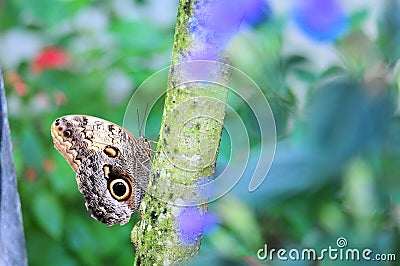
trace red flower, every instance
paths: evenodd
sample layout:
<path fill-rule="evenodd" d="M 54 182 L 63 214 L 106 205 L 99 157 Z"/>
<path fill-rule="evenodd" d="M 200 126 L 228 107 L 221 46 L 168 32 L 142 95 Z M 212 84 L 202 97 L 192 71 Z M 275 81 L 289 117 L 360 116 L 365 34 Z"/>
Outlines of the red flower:
<path fill-rule="evenodd" d="M 25 170 L 25 176 L 27 180 L 31 181 L 35 181 L 37 179 L 38 175 L 38 173 L 36 169 L 32 167 L 27 167 Z"/>
<path fill-rule="evenodd" d="M 28 87 L 27 86 L 19 74 L 14 71 L 10 71 L 6 76 L 7 81 L 11 84 L 16 92 L 19 96 L 23 96 L 27 95 L 28 91 Z"/>
<path fill-rule="evenodd" d="M 53 93 L 53 97 L 55 102 L 58 106 L 62 106 L 66 104 L 68 99 L 67 98 L 65 94 L 61 91 L 58 90 Z"/>
<path fill-rule="evenodd" d="M 45 158 L 42 162 L 42 166 L 45 172 L 47 173 L 51 173 L 55 171 L 56 166 L 54 160 L 47 158 Z"/>
<path fill-rule="evenodd" d="M 69 59 L 63 50 L 60 49 L 55 47 L 50 47 L 45 49 L 44 49 L 37 57 L 33 62 L 33 63 L 32 67 L 34 72 L 39 73 L 47 69 L 58 69 L 64 67 L 68 64 L 69 60 Z"/>

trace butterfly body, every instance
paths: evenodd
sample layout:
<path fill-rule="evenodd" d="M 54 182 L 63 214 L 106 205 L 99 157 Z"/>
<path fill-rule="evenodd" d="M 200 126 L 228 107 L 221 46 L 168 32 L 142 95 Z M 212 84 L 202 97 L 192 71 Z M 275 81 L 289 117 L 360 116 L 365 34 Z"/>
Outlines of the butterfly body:
<path fill-rule="evenodd" d="M 150 145 L 144 137 L 137 138 L 123 128 L 115 124 L 99 118 L 81 115 L 70 115 L 57 118 L 50 127 L 55 147 L 64 157 L 75 172 L 78 188 L 85 198 L 87 208 L 94 218 L 110 226 L 118 223 L 122 225 L 128 222 L 132 213 L 138 210 L 139 206 L 147 185 L 150 166 Z"/>

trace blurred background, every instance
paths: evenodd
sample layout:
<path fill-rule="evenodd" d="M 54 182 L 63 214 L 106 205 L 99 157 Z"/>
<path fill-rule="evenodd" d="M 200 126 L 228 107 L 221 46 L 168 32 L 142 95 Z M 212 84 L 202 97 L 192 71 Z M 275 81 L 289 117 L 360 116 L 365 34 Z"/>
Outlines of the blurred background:
<path fill-rule="evenodd" d="M 271 248 L 313 248 L 317 250 L 335 246 L 339 236 L 347 239 L 349 248 L 370 248 L 375 253 L 394 253 L 400 261 L 400 129 L 398 88 L 400 84 L 400 1 L 334 0 L 272 1 L 252 0 L 244 2 L 245 14 L 242 25 L 237 34 L 229 39 L 230 63 L 254 79 L 268 99 L 275 117 L 278 141 L 274 163 L 264 183 L 253 193 L 247 191 L 251 171 L 256 166 L 259 141 L 259 128 L 250 109 L 243 105 L 233 105 L 246 123 L 253 151 L 247 171 L 237 186 L 227 195 L 210 205 L 215 223 L 205 231 L 197 264 L 211 263 L 215 265 L 259 265 L 264 262 L 257 259 L 257 251 L 267 245 Z M 0 2 L 0 61 L 4 77 L 28 255 L 30 265 L 129 265 L 133 263 L 134 250 L 130 242 L 130 230 L 138 219 L 136 214 L 125 227 L 107 227 L 91 218 L 77 189 L 73 171 L 53 147 L 49 129 L 53 119 L 66 114 L 88 114 L 122 124 L 125 109 L 134 90 L 153 73 L 169 65 L 178 1 L 132 0 L 99 1 L 77 0 L 54 1 L 50 0 L 30 1 L 11 0 Z M 336 261 L 286 261 L 272 260 L 267 265 L 337 265 Z M 229 158 L 230 143 L 223 138 L 216 171 L 224 168 Z M 162 102 L 153 109 L 146 127 L 159 129 Z M 368 262 L 340 261 L 340 265 L 368 265 Z M 369 265 L 399 265 L 392 261 L 382 262 L 372 261 Z"/>

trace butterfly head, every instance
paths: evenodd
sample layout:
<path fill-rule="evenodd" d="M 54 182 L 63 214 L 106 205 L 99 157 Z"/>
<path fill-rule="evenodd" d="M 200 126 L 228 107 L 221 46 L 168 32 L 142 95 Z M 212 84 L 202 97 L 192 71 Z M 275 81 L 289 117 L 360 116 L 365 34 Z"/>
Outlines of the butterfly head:
<path fill-rule="evenodd" d="M 51 133 L 53 140 L 55 148 L 61 153 L 71 166 L 75 172 L 80 165 L 83 157 L 87 155 L 89 143 L 86 132 L 84 127 L 87 123 L 87 118 L 83 116 L 76 116 L 73 115 L 69 116 L 64 116 L 57 119 L 52 123 L 51 128 Z"/>

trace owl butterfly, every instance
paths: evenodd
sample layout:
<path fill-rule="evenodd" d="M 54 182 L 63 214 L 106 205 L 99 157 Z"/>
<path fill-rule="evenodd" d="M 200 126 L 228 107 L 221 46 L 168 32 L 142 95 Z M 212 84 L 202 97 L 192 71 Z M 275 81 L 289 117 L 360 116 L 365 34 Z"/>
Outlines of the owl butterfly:
<path fill-rule="evenodd" d="M 150 145 L 144 137 L 137 138 L 123 128 L 115 124 L 95 117 L 80 115 L 68 115 L 56 119 L 51 126 L 51 133 L 55 147 L 64 157 L 75 172 L 78 189 L 84 195 L 86 208 L 91 212 L 92 217 L 109 226 L 118 223 L 122 225 L 128 222 L 132 213 L 138 210 L 141 200 L 144 195 L 148 180 L 151 152 Z"/>

